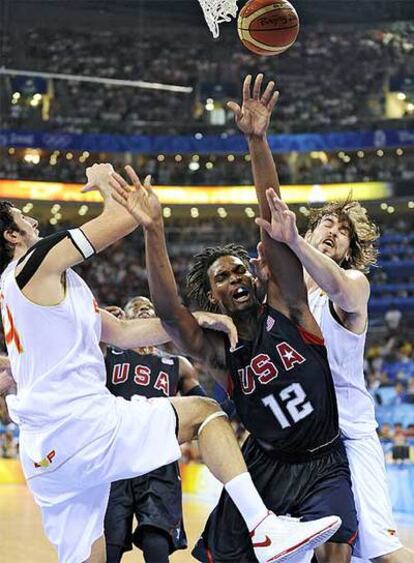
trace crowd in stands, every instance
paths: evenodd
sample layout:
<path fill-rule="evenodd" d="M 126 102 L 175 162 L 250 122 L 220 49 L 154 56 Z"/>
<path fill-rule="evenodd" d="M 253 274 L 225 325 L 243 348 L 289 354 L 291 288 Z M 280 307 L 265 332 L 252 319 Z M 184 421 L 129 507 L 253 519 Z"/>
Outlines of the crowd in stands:
<path fill-rule="evenodd" d="M 35 28 L 25 33 L 24 42 L 13 28 L 5 35 L 2 46 L 5 66 L 36 71 L 165 83 L 193 87 L 193 92 L 189 94 L 61 80 L 54 80 L 44 88 L 48 97 L 46 109 L 42 103 L 30 104 L 25 92 L 12 103 L 16 81 L 6 78 L 0 79 L 2 128 L 15 129 L 31 128 L 83 132 L 134 134 L 159 131 L 167 134 L 211 129 L 230 131 L 234 128 L 232 114 L 225 109 L 224 102 L 231 97 L 239 97 L 241 82 L 246 73 L 264 72 L 268 78 L 276 78 L 281 95 L 277 115 L 272 125 L 277 132 L 297 132 L 382 127 L 386 120 L 385 99 L 393 78 L 409 72 L 414 58 L 413 23 L 378 24 L 375 28 L 355 25 L 351 27 L 332 27 L 329 34 L 323 29 L 309 27 L 302 29 L 296 44 L 281 57 L 258 57 L 248 52 L 237 39 L 234 28 L 224 28 L 220 40 L 213 43 L 209 32 L 177 21 L 173 24 L 159 20 L 148 26 L 142 25 L 139 29 L 119 28 L 112 30 Z M 213 103 L 206 110 L 206 101 L 211 98 Z M 407 122 L 413 110 L 407 109 Z"/>
<path fill-rule="evenodd" d="M 322 152 L 310 153 L 278 154 L 276 157 L 281 184 L 302 184 L 374 181 L 409 181 L 414 179 L 414 151 L 398 148 L 385 151 L 381 150 L 370 152 L 365 151 L 329 153 Z M 231 185 L 252 184 L 251 166 L 248 155 L 180 155 L 124 155 L 118 154 L 105 155 L 105 159 L 113 163 L 119 169 L 132 159 L 132 163 L 142 175 L 151 174 L 155 183 L 165 185 Z M 57 154 L 53 151 L 36 151 L 40 161 L 34 162 L 31 156 L 33 149 L 12 149 L 0 149 L 0 178 L 21 179 L 43 181 L 78 182 L 82 183 L 85 179 L 85 168 L 95 162 L 102 161 L 100 153 L 91 153 L 86 159 L 81 152 L 66 151 Z"/>

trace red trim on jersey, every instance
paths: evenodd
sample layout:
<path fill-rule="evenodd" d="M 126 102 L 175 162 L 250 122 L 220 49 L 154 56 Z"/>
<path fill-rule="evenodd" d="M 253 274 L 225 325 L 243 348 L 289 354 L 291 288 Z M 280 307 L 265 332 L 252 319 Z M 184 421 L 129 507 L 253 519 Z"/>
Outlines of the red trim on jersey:
<path fill-rule="evenodd" d="M 297 325 L 297 327 L 301 336 L 303 340 L 306 344 L 325 346 L 325 342 L 324 339 L 316 335 L 309 332 L 300 325 Z"/>
<path fill-rule="evenodd" d="M 355 532 L 347 542 L 348 544 L 352 546 L 356 539 L 358 535 L 358 530 L 355 531 Z"/>
<path fill-rule="evenodd" d="M 214 560 L 211 552 L 210 550 L 206 545 L 206 551 L 208 562 L 209 563 L 214 563 Z"/>
<path fill-rule="evenodd" d="M 234 383 L 230 374 L 230 372 L 227 377 L 227 388 L 226 390 L 229 396 L 232 397 L 234 390 Z"/>

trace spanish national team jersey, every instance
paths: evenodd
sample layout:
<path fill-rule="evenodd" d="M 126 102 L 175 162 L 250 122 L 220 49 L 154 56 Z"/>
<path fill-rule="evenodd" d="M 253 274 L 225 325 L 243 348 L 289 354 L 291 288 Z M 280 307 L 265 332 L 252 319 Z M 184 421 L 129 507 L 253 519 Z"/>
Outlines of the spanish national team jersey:
<path fill-rule="evenodd" d="M 125 351 L 112 348 L 108 348 L 106 359 L 107 381 L 107 387 L 114 395 L 129 399 L 136 395 L 150 398 L 175 396 L 177 394 L 179 377 L 179 358 L 158 351 L 153 354 L 139 354 L 132 350 Z"/>
<path fill-rule="evenodd" d="M 323 341 L 310 334 L 276 310 L 266 305 L 260 318 L 257 339 L 253 342 L 240 340 L 234 352 L 227 351 L 227 364 L 230 369 L 229 392 L 236 406 L 237 413 L 246 428 L 259 443 L 275 453 L 291 457 L 317 454 L 319 449 L 334 442 L 338 436 L 338 415 L 334 388 Z"/>
<path fill-rule="evenodd" d="M 358 438 L 374 434 L 377 426 L 374 401 L 366 388 L 363 369 L 364 351 L 366 336 L 366 330 L 360 335 L 353 333 L 340 324 L 332 305 L 326 293 L 318 289 L 309 293 L 308 297 L 310 308 L 321 329 L 326 344 L 329 362 L 334 382 L 338 405 L 339 419 L 340 428 L 344 436 L 350 438 Z"/>
<path fill-rule="evenodd" d="M 88 444 L 114 429 L 117 423 L 115 399 L 105 387 L 106 376 L 104 360 L 99 344 L 101 331 L 101 319 L 95 299 L 85 282 L 71 268 L 65 272 L 66 288 L 64 300 L 56 306 L 43 306 L 33 303 L 24 296 L 15 280 L 16 260 L 7 267 L 1 278 L 1 311 L 7 347 L 13 374 L 17 384 L 17 395 L 9 395 L 7 401 L 11 418 L 21 426 L 21 441 L 27 455 L 36 463 L 47 463 L 53 458 L 54 466 L 68 458 Z"/>

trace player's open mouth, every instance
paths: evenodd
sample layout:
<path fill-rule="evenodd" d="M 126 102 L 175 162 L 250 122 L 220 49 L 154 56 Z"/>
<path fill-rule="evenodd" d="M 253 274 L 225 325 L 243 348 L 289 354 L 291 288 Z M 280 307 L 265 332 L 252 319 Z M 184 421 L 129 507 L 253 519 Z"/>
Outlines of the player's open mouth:
<path fill-rule="evenodd" d="M 329 238 L 323 240 L 322 244 L 329 247 L 330 248 L 334 248 L 335 245 L 334 244 L 333 240 Z"/>
<path fill-rule="evenodd" d="M 249 300 L 250 296 L 250 294 L 249 290 L 243 287 L 239 287 L 233 294 L 233 298 L 236 302 L 241 303 Z"/>

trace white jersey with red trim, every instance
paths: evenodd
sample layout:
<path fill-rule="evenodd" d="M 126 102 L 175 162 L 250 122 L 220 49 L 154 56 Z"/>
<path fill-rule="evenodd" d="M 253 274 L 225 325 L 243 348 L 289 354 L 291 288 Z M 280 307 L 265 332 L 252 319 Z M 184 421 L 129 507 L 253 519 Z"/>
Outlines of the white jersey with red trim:
<path fill-rule="evenodd" d="M 7 398 L 11 418 L 20 425 L 26 455 L 36 463 L 48 464 L 54 458 L 55 463 L 64 461 L 88 444 L 114 429 L 117 423 L 115 399 L 105 387 L 106 377 L 104 360 L 99 345 L 102 322 L 96 302 L 86 283 L 71 269 L 66 271 L 66 292 L 62 302 L 54 306 L 43 306 L 33 303 L 24 296 L 15 280 L 16 260 L 10 264 L 1 277 L 1 311 L 8 353 L 10 359 L 12 372 L 17 384 L 17 395 L 12 395 Z"/>
<path fill-rule="evenodd" d="M 329 363 L 334 382 L 338 405 L 339 423 L 342 433 L 349 438 L 359 438 L 366 435 L 371 435 L 378 426 L 375 417 L 375 410 L 374 401 L 366 388 L 363 369 L 364 350 L 366 337 L 366 330 L 360 335 L 353 333 L 340 324 L 334 317 L 333 308 L 326 293 L 319 288 L 308 293 L 309 307 L 321 329 L 327 350 Z"/>

